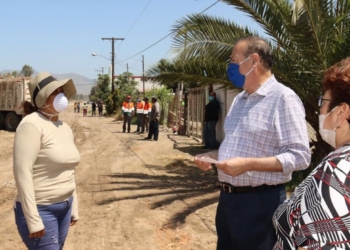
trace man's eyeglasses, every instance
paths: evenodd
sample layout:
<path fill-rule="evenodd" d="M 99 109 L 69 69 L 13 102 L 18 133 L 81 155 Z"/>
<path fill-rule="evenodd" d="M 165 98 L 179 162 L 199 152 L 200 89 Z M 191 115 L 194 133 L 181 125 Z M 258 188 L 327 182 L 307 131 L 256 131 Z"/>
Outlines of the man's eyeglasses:
<path fill-rule="evenodd" d="M 326 99 L 322 97 L 324 96 L 319 96 L 318 101 L 318 106 L 321 107 L 324 105 L 324 101 L 331 101 L 331 99 Z"/>

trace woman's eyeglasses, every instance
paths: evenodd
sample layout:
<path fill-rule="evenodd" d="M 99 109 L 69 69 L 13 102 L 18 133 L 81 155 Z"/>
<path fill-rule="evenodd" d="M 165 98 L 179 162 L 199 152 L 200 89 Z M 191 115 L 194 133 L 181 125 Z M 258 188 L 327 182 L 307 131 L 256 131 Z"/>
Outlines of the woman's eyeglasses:
<path fill-rule="evenodd" d="M 326 99 L 322 97 L 324 96 L 319 96 L 318 99 L 318 106 L 321 107 L 324 105 L 324 101 L 331 101 L 331 99 Z"/>

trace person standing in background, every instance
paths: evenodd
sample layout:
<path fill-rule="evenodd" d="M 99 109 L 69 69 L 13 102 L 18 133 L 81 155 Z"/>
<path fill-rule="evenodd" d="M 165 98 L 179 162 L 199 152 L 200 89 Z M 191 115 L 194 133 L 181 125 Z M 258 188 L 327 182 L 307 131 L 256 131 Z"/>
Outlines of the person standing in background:
<path fill-rule="evenodd" d="M 150 124 L 148 136 L 144 139 L 148 140 L 152 140 L 152 136 L 155 142 L 156 141 L 158 140 L 159 133 L 159 129 L 160 111 L 160 106 L 157 100 L 157 97 L 153 96 L 152 99 L 152 107 L 150 117 Z"/>
<path fill-rule="evenodd" d="M 92 104 L 92 116 L 96 116 L 96 104 L 94 101 Z"/>
<path fill-rule="evenodd" d="M 103 106 L 102 101 L 99 101 L 98 106 L 98 111 L 100 118 L 102 116 Z"/>
<path fill-rule="evenodd" d="M 75 178 L 75 169 L 80 161 L 80 155 L 74 141 L 73 133 L 70 127 L 59 119 L 59 114 L 68 108 L 68 100 L 77 92 L 72 79 L 57 80 L 48 73 L 42 72 L 33 77 L 28 84 L 32 102 L 24 101 L 23 108 L 25 115 L 16 130 L 13 151 L 13 170 L 17 191 L 14 210 L 17 229 L 24 243 L 29 250 L 63 249 L 64 244 L 70 227 L 79 220 Z"/>
<path fill-rule="evenodd" d="M 219 103 L 216 99 L 216 93 L 212 91 L 209 95 L 209 103 L 205 106 L 204 127 L 204 134 L 203 134 L 205 146 L 202 148 L 208 148 L 213 149 L 217 148 L 216 133 L 216 125 L 218 121 L 219 117 L 220 104 Z"/>
<path fill-rule="evenodd" d="M 144 101 L 141 100 L 141 97 L 138 97 L 137 100 L 136 110 L 137 122 L 137 130 L 134 132 L 139 133 L 142 131 L 143 123 L 143 119 L 144 103 L 145 105 Z"/>
<path fill-rule="evenodd" d="M 127 123 L 127 127 L 128 133 L 130 133 L 131 127 L 131 121 L 132 117 L 134 114 L 134 104 L 131 100 L 131 96 L 129 95 L 128 95 L 123 103 L 122 108 L 123 126 L 123 133 L 125 133 L 126 129 L 126 125 Z"/>
<path fill-rule="evenodd" d="M 150 116 L 152 105 L 153 104 L 149 103 L 149 100 L 146 96 L 144 99 L 145 104 L 144 102 L 143 119 L 142 128 L 141 133 L 144 133 L 145 129 L 146 129 L 147 134 L 149 132 L 149 128 Z"/>
<path fill-rule="evenodd" d="M 84 103 L 83 106 L 83 115 L 84 117 L 87 116 L 88 107 L 87 103 Z"/>

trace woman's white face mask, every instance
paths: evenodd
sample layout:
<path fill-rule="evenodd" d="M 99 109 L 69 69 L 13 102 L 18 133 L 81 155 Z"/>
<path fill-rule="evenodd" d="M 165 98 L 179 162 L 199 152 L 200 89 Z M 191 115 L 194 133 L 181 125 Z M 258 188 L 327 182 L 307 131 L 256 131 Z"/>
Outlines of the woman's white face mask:
<path fill-rule="evenodd" d="M 49 114 L 40 110 L 42 113 L 50 117 L 50 121 L 53 116 L 58 116 L 59 113 L 67 109 L 68 105 L 68 100 L 64 93 L 60 93 L 56 95 L 53 101 L 52 107 L 53 105 L 54 110 L 53 110 L 49 107 L 52 105 L 47 105 L 43 106 L 43 108 L 47 108 L 52 112 L 55 114 Z"/>
<path fill-rule="evenodd" d="M 67 109 L 68 105 L 68 100 L 64 93 L 60 93 L 54 97 L 53 106 L 55 110 L 59 113 Z"/>
<path fill-rule="evenodd" d="M 338 106 L 334 108 L 333 108 L 328 114 L 324 115 L 325 114 L 319 115 L 319 132 L 323 140 L 333 147 L 334 148 L 336 148 L 336 125 L 335 128 L 332 130 L 328 129 L 324 129 L 324 123 L 325 119 L 331 112 L 335 110 Z"/>

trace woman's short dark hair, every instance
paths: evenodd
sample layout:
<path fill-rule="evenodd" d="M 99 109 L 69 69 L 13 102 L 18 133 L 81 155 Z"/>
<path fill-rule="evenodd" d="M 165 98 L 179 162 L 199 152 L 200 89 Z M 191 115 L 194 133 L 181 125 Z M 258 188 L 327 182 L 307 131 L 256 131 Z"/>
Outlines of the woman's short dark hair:
<path fill-rule="evenodd" d="M 333 109 L 333 108 L 342 103 L 347 103 L 350 107 L 350 57 L 348 57 L 330 67 L 324 72 L 323 87 L 323 92 L 330 90 L 331 99 L 328 112 Z"/>
<path fill-rule="evenodd" d="M 24 115 L 28 115 L 32 113 L 37 111 L 38 109 L 37 107 L 33 105 L 28 101 L 24 101 L 21 105 L 23 108 Z"/>

